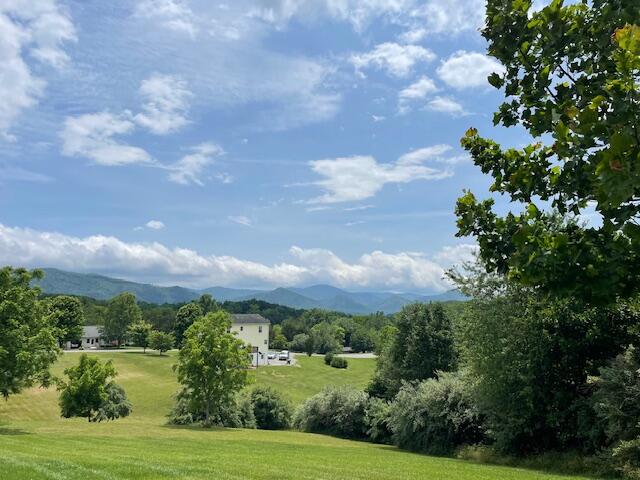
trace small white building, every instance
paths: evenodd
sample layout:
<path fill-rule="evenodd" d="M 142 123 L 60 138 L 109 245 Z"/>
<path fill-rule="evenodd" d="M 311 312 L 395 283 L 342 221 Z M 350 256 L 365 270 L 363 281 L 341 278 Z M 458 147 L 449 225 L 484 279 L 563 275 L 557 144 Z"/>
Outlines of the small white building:
<path fill-rule="evenodd" d="M 93 325 L 94 326 L 84 326 L 82 335 L 80 341 L 79 347 L 85 349 L 97 349 L 105 345 L 105 343 L 101 336 L 102 332 L 102 327 Z"/>
<path fill-rule="evenodd" d="M 230 331 L 236 333 L 239 339 L 252 346 L 252 365 L 256 366 L 267 364 L 267 356 L 269 349 L 269 339 L 270 321 L 258 314 L 231 314 L 232 324 Z"/>

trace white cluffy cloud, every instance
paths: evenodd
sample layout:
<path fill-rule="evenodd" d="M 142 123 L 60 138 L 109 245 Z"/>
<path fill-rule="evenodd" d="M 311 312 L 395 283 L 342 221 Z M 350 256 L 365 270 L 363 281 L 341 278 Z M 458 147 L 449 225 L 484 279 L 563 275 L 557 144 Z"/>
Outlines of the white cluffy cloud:
<path fill-rule="evenodd" d="M 372 197 L 388 183 L 407 183 L 417 180 L 437 180 L 453 176 L 453 171 L 450 166 L 459 157 L 444 157 L 453 148 L 446 145 L 435 145 L 410 152 L 400 157 L 395 163 L 378 163 L 373 156 L 356 156 L 317 160 L 309 163 L 313 171 L 324 178 L 313 183 L 326 191 L 320 196 L 312 199 L 308 202 L 324 204 L 359 201 Z M 429 160 L 439 166 L 427 166 L 423 164 Z"/>
<path fill-rule="evenodd" d="M 269 265 L 224 255 L 204 255 L 186 248 L 169 248 L 160 243 L 129 243 L 112 236 L 96 235 L 85 237 L 75 237 L 55 232 L 43 232 L 30 229 L 0 225 L 0 263 L 33 267 L 54 267 L 77 271 L 113 274 L 134 280 L 170 284 L 180 283 L 196 287 L 218 285 L 241 286 L 283 286 L 314 282 L 327 282 L 344 287 L 358 288 L 362 287 L 441 291 L 451 288 L 444 278 L 444 270 L 450 266 L 449 257 L 455 259 L 454 250 L 445 250 L 431 257 L 420 253 L 406 252 L 389 253 L 376 251 L 364 254 L 350 263 L 327 249 L 305 249 L 294 245 L 289 251 L 291 261 Z"/>
<path fill-rule="evenodd" d="M 437 57 L 432 51 L 418 45 L 403 45 L 395 43 L 388 42 L 377 45 L 371 52 L 351 55 L 350 60 L 358 72 L 364 69 L 373 67 L 379 69 L 384 70 L 389 74 L 398 77 L 405 77 L 409 75 L 416 64 L 432 61 Z"/>
<path fill-rule="evenodd" d="M 485 17 L 485 0 L 428 0 L 419 2 L 410 12 L 408 21 L 414 26 L 410 31 L 423 30 L 423 36 L 430 34 L 445 34 L 449 36 L 456 35 L 466 32 L 475 32 L 483 25 Z"/>
<path fill-rule="evenodd" d="M 23 110 L 35 105 L 44 92 L 46 84 L 44 79 L 34 74 L 27 59 L 32 58 L 38 63 L 60 69 L 70 60 L 63 49 L 64 42 L 76 41 L 76 34 L 72 21 L 55 0 L 3 0 L 0 4 L 0 137 L 11 140 L 15 140 L 9 131 Z"/>
<path fill-rule="evenodd" d="M 144 99 L 143 112 L 136 115 L 135 120 L 140 126 L 147 128 L 152 134 L 162 135 L 174 132 L 178 130 L 189 123 L 186 114 L 188 107 L 188 101 L 192 94 L 187 88 L 186 82 L 175 76 L 154 74 L 142 81 L 139 92 Z"/>
<path fill-rule="evenodd" d="M 191 37 L 195 36 L 198 30 L 196 23 L 196 17 L 188 5 L 183 0 L 143 0 L 138 2 L 135 12 L 137 16 L 154 20 L 157 20 L 167 28 L 174 31 L 187 34 Z"/>
<path fill-rule="evenodd" d="M 399 113 L 407 113 L 412 102 L 425 99 L 429 95 L 438 91 L 438 89 L 433 80 L 426 76 L 422 76 L 418 80 L 399 92 L 398 97 Z"/>
<path fill-rule="evenodd" d="M 120 142 L 113 137 L 130 134 L 135 130 L 135 124 L 132 120 L 130 112 L 126 111 L 118 115 L 107 112 L 88 114 L 67 118 L 64 123 L 64 127 L 60 135 L 63 143 L 63 154 L 69 156 L 76 156 L 88 158 L 97 164 L 105 166 L 116 166 L 152 162 L 151 156 L 143 149 Z"/>
<path fill-rule="evenodd" d="M 224 151 L 219 145 L 209 142 L 207 142 L 191 148 L 191 153 L 184 156 L 176 163 L 167 167 L 171 172 L 168 179 L 176 183 L 185 185 L 192 184 L 203 185 L 202 173 L 206 167 L 212 163 L 215 156 L 223 155 Z"/>
<path fill-rule="evenodd" d="M 457 116 L 468 115 L 464 108 L 459 102 L 454 99 L 450 97 L 442 96 L 437 96 L 427 102 L 426 109 L 436 111 L 438 112 L 447 113 L 453 116 Z"/>
<path fill-rule="evenodd" d="M 151 220 L 145 224 L 146 227 L 155 230 L 160 230 L 165 228 L 165 224 L 161 221 L 157 220 Z"/>
<path fill-rule="evenodd" d="M 468 52 L 461 50 L 452 55 L 446 60 L 441 65 L 437 70 L 438 76 L 448 85 L 457 89 L 462 89 L 489 86 L 487 78 L 492 72 L 500 73 L 504 72 L 504 67 L 497 61 L 481 53 L 475 52 Z"/>

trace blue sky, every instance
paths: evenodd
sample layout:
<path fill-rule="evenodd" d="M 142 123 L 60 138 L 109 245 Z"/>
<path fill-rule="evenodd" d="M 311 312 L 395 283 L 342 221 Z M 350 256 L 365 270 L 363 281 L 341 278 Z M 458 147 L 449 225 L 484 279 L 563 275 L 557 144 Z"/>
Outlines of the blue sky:
<path fill-rule="evenodd" d="M 506 144 L 519 146 L 527 140 L 521 131 L 493 128 L 491 118 L 502 96 L 487 84 L 486 76 L 502 67 L 484 54 L 486 45 L 478 31 L 484 17 L 482 0 L 243 0 L 221 2 L 197 0 L 76 0 L 1 0 L 0 13 L 0 260 L 5 263 L 102 273 L 142 281 L 200 287 L 215 285 L 265 287 L 327 283 L 351 289 L 435 292 L 451 288 L 443 278 L 444 270 L 470 256 L 474 240 L 455 238 L 454 204 L 465 187 L 485 197 L 489 182 L 459 148 L 459 139 L 470 125 Z"/>

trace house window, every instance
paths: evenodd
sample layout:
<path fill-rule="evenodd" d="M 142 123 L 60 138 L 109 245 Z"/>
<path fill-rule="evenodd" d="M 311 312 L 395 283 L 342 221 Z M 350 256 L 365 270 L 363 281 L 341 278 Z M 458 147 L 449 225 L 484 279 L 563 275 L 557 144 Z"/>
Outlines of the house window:
<path fill-rule="evenodd" d="M 86 340 L 87 345 L 88 344 L 90 343 L 90 339 L 88 337 Z"/>
<path fill-rule="evenodd" d="M 240 326 L 240 331 L 243 331 L 243 326 Z"/>
<path fill-rule="evenodd" d="M 266 338 L 264 341 L 265 346 L 266 345 L 267 345 L 268 342 Z"/>
<path fill-rule="evenodd" d="M 262 327 L 260 324 L 259 329 L 259 333 L 262 333 Z"/>

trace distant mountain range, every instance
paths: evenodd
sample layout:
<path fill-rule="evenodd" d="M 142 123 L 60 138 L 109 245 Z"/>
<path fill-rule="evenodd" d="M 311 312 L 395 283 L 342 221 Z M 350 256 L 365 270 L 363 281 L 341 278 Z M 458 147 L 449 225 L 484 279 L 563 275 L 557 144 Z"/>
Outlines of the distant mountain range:
<path fill-rule="evenodd" d="M 45 294 L 69 294 L 89 297 L 101 300 L 109 299 L 122 292 L 133 292 L 139 300 L 151 303 L 182 303 L 192 301 L 207 292 L 219 301 L 241 301 L 254 299 L 295 308 L 307 309 L 320 308 L 354 314 L 362 314 L 380 311 L 387 313 L 395 313 L 405 305 L 414 302 L 449 301 L 461 301 L 467 299 L 458 290 L 452 290 L 441 294 L 431 295 L 403 294 L 388 292 L 351 292 L 328 285 L 317 285 L 301 288 L 278 288 L 271 290 L 238 289 L 221 287 L 212 287 L 200 290 L 186 288 L 177 286 L 165 287 L 133 282 L 100 275 L 75 273 L 45 267 L 45 278 L 37 283 Z"/>

